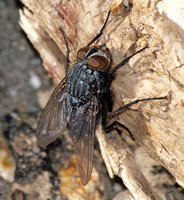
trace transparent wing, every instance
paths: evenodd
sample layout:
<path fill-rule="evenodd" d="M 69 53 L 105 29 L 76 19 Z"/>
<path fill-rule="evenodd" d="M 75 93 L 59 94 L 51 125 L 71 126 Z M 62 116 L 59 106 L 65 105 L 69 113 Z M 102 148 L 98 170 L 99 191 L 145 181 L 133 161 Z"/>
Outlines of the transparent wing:
<path fill-rule="evenodd" d="M 62 80 L 55 89 L 50 98 L 39 119 L 37 131 L 37 135 L 38 145 L 44 148 L 58 137 L 61 132 L 66 126 L 66 122 L 67 112 L 66 107 L 67 109 L 66 102 L 66 97 L 65 99 L 66 93 L 66 82 L 64 78 L 63 82 Z"/>
<path fill-rule="evenodd" d="M 96 128 L 97 117 L 98 109 L 98 102 L 96 98 L 92 98 L 88 103 L 81 106 L 77 109 L 72 109 L 69 122 L 68 124 L 71 136 L 73 140 L 74 144 L 74 149 L 76 157 L 78 167 L 82 183 L 85 185 L 87 184 L 90 178 L 92 170 L 93 164 L 93 160 L 94 140 L 94 136 Z"/>

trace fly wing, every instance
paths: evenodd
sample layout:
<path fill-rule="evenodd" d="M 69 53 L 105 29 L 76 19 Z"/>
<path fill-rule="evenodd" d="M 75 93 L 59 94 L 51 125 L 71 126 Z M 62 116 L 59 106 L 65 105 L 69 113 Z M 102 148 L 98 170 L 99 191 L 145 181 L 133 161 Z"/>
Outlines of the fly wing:
<path fill-rule="evenodd" d="M 90 178 L 92 170 L 93 164 L 93 158 L 94 140 L 94 136 L 96 128 L 98 108 L 98 102 L 96 98 L 96 97 L 91 99 L 88 103 L 81 106 L 77 109 L 72 109 L 68 125 L 69 127 L 70 133 L 74 143 L 74 149 L 76 157 L 78 167 L 82 183 L 85 185 L 87 184 Z"/>
<path fill-rule="evenodd" d="M 37 135 L 38 145 L 44 148 L 58 137 L 61 132 L 66 126 L 66 122 L 67 112 L 66 107 L 67 109 L 66 102 L 66 80 L 64 79 L 65 80 L 61 81 L 55 89 L 50 98 L 39 119 L 37 131 Z"/>

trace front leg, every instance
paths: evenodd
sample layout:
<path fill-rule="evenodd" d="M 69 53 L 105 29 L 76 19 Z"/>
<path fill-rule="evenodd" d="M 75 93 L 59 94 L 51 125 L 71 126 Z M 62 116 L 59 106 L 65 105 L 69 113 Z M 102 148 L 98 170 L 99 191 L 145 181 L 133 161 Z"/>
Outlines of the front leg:
<path fill-rule="evenodd" d="M 66 54 L 65 69 L 65 75 L 69 74 L 68 73 L 69 65 L 69 52 L 70 54 L 69 46 L 68 42 L 67 37 L 63 29 L 60 27 L 59 29 L 61 32 L 64 39 L 67 51 L 66 50 Z"/>

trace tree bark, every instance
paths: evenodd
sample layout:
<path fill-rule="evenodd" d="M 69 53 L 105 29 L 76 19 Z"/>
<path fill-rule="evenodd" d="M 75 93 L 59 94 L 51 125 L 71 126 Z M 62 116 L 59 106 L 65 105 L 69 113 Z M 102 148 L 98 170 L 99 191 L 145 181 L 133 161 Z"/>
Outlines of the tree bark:
<path fill-rule="evenodd" d="M 151 157 L 157 161 L 169 171 L 175 178 L 178 184 L 184 187 L 184 117 L 184 42 L 184 16 L 180 15 L 182 8 L 184 8 L 184 4 L 181 0 L 174 1 L 171 5 L 169 0 L 163 2 L 158 0 L 133 0 L 127 4 L 128 1 L 105 1 L 97 0 L 91 1 L 79 0 L 64 1 L 56 0 L 49 1 L 35 0 L 21 0 L 26 7 L 20 11 L 20 24 L 33 45 L 40 54 L 45 68 L 57 83 L 64 77 L 64 72 L 66 49 L 65 43 L 59 28 L 62 27 L 66 34 L 69 42 L 70 54 L 70 68 L 75 61 L 77 50 L 87 44 L 99 31 L 107 15 L 108 10 L 111 9 L 112 13 L 104 33 L 100 39 L 99 43 L 106 43 L 107 47 L 111 50 L 113 61 L 113 66 L 119 63 L 124 58 L 147 44 L 149 48 L 135 56 L 127 64 L 117 71 L 114 81 L 112 83 L 111 90 L 113 94 L 114 110 L 123 105 L 136 99 L 167 96 L 166 100 L 145 101 L 137 104 L 126 110 L 113 118 L 126 126 L 132 133 L 137 143 L 144 147 Z M 137 177 L 134 170 L 138 171 L 136 166 L 132 166 L 132 156 L 128 149 L 127 145 L 120 140 L 116 133 L 112 133 L 112 137 L 106 136 L 97 132 L 97 136 L 100 143 L 101 150 L 110 175 L 117 174 L 123 179 L 135 199 L 158 199 L 141 173 Z M 124 148 L 125 153 L 122 159 L 121 147 Z M 170 6 L 175 12 L 175 16 L 170 10 Z M 136 196 L 139 189 L 141 196 Z M 118 149 L 114 147 L 117 143 Z M 130 172 L 128 166 L 132 167 Z M 135 181 L 139 184 L 134 185 Z M 132 177 L 127 180 L 126 177 Z M 134 181 L 130 181 L 133 177 Z"/>

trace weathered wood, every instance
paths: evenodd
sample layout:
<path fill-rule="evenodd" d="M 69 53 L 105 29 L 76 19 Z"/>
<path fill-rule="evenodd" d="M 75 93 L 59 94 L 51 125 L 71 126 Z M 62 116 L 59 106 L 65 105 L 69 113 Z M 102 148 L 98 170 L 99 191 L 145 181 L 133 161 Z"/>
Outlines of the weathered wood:
<path fill-rule="evenodd" d="M 132 58 L 129 63 L 117 72 L 111 88 L 113 93 L 114 103 L 114 109 L 119 107 L 125 102 L 129 102 L 137 98 L 157 97 L 168 96 L 168 100 L 142 102 L 132 107 L 114 118 L 119 121 L 131 130 L 137 142 L 146 149 L 150 156 L 164 166 L 175 178 L 180 185 L 184 188 L 184 116 L 184 52 L 183 29 L 184 25 L 182 20 L 172 19 L 166 5 L 169 1 L 162 2 L 154 0 L 140 0 L 132 1 L 132 6 L 128 12 L 125 12 L 124 5 L 127 1 L 103 1 L 99 0 L 89 1 L 81 0 L 63 1 L 55 0 L 51 1 L 33 0 L 21 0 L 28 7 L 20 12 L 20 24 L 30 40 L 39 53 L 42 58 L 44 67 L 54 79 L 58 82 L 64 77 L 64 68 L 66 48 L 59 27 L 63 28 L 69 41 L 69 45 L 71 50 L 70 57 L 71 64 L 75 61 L 76 55 L 76 51 L 81 47 L 86 45 L 99 31 L 110 7 L 113 12 L 111 16 L 106 29 L 100 41 L 101 43 L 106 42 L 107 46 L 112 51 L 113 64 L 116 64 L 124 58 L 126 52 L 133 43 L 137 44 L 137 50 L 141 48 L 145 43 L 149 43 L 149 48 Z M 108 146 L 105 137 L 102 143 L 106 144 L 104 148 L 101 144 L 102 154 L 106 150 L 113 149 L 118 156 L 118 151 L 113 147 L 115 141 L 108 138 Z M 184 6 L 180 0 L 174 2 L 177 11 Z M 119 175 L 127 172 L 122 169 L 118 172 L 113 167 L 111 172 Z M 137 191 L 131 190 L 135 199 L 141 199 L 135 195 Z M 184 17 L 177 12 L 178 19 Z M 140 181 L 140 185 L 148 184 Z M 147 199 L 151 199 L 149 194 L 147 194 Z M 163 11 L 163 16 L 159 11 Z M 143 193 L 146 191 L 144 186 Z M 152 198 L 156 198 L 153 194 Z M 114 159 L 112 155 L 110 157 Z"/>
<path fill-rule="evenodd" d="M 158 197 L 151 187 L 142 173 L 138 168 L 135 162 L 132 154 L 128 146 L 125 142 L 123 142 L 120 136 L 115 132 L 114 132 L 110 134 L 104 134 L 99 129 L 96 133 L 99 142 L 102 155 L 103 158 L 109 173 L 109 177 L 113 178 L 115 174 L 121 178 L 123 182 L 131 193 L 134 199 L 140 200 L 154 200 L 159 199 Z"/>

